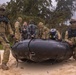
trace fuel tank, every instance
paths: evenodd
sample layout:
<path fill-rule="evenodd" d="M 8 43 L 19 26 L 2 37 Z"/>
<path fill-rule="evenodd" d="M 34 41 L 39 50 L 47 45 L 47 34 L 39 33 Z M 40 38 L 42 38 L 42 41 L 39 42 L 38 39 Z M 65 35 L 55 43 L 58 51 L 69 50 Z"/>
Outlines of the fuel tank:
<path fill-rule="evenodd" d="M 26 40 L 20 41 L 16 43 L 12 46 L 12 50 L 11 50 L 14 57 L 21 60 L 22 59 L 26 59 L 31 60 L 36 62 L 40 62 L 51 59 L 58 60 L 66 60 L 70 58 L 72 56 L 73 52 L 70 47 L 68 43 L 64 42 L 55 41 L 53 40 L 48 40 L 36 39 L 30 40 L 32 39 L 28 39 Z"/>

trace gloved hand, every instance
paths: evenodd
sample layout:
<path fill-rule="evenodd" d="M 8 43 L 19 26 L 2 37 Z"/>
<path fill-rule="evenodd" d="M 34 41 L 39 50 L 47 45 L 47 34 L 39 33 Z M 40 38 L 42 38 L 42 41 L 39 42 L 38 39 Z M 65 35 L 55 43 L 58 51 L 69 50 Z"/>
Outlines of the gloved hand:
<path fill-rule="evenodd" d="M 56 40 L 61 42 L 62 40 L 63 39 L 58 39 Z"/>
<path fill-rule="evenodd" d="M 31 38 L 34 39 L 34 35 L 31 35 Z"/>

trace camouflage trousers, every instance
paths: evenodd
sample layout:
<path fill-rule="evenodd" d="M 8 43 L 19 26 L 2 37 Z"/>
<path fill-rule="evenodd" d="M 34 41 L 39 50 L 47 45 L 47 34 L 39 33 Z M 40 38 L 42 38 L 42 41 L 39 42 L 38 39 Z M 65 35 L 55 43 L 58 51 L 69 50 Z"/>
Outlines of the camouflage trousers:
<path fill-rule="evenodd" d="M 19 33 L 15 33 L 15 41 L 17 42 L 21 40 L 21 34 Z"/>
<path fill-rule="evenodd" d="M 8 60 L 9 60 L 10 50 L 10 44 L 9 44 L 7 39 L 5 35 L 6 34 L 2 34 L 1 36 L 0 34 L 0 41 L 2 45 L 4 50 L 2 63 L 7 64 Z"/>
<path fill-rule="evenodd" d="M 76 46 L 73 50 L 73 57 L 76 61 Z"/>

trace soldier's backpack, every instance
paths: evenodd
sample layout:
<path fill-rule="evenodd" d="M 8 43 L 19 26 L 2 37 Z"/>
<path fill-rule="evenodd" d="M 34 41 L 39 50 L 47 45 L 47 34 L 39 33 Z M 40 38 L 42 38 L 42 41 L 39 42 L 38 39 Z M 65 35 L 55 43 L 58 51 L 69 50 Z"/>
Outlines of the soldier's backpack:
<path fill-rule="evenodd" d="M 49 32 L 49 39 L 56 40 L 58 38 L 57 31 L 56 29 L 52 28 Z"/>

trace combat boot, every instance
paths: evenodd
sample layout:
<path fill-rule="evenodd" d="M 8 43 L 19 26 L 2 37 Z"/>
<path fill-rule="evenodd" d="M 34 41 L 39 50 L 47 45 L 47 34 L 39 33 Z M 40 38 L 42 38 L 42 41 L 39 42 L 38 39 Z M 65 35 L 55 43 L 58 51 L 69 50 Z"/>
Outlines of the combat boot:
<path fill-rule="evenodd" d="M 6 64 L 2 64 L 1 67 L 1 69 L 6 70 L 10 69 L 9 68 Z"/>

